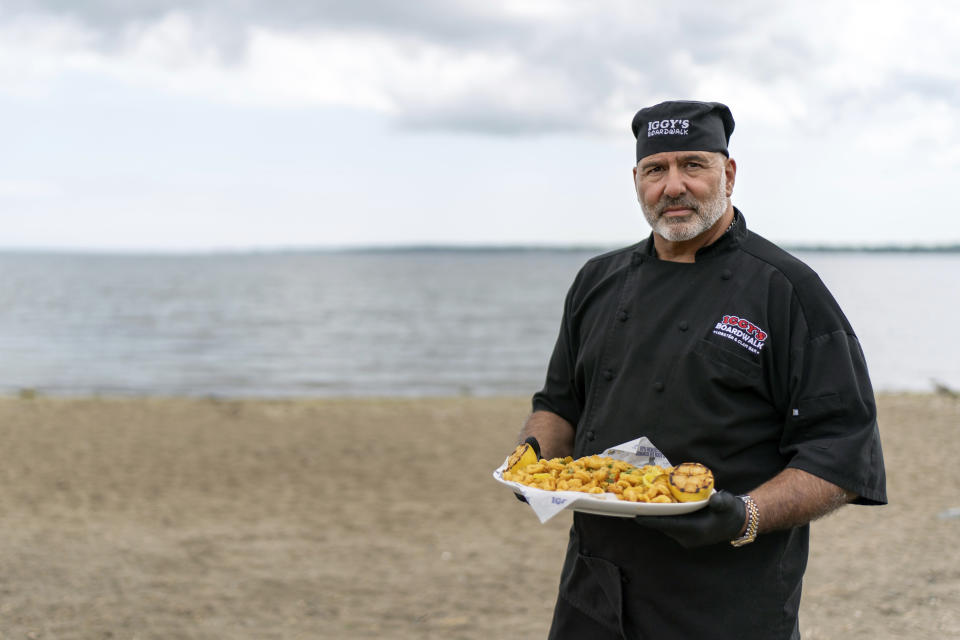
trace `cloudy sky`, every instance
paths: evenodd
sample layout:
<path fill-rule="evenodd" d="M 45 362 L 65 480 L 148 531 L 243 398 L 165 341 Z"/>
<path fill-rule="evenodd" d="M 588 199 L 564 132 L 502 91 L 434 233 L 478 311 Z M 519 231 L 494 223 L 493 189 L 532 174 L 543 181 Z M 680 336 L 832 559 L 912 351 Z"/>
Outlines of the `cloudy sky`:
<path fill-rule="evenodd" d="M 408 244 L 627 244 L 648 234 L 632 189 L 633 140 L 628 125 L 637 108 L 671 98 L 717 100 L 729 104 L 738 123 L 730 147 L 740 167 L 733 199 L 755 230 L 777 242 L 852 244 L 960 242 L 960 212 L 953 203 L 960 148 L 960 49 L 952 29 L 960 11 L 953 2 L 818 1 L 788 2 L 649 2 L 641 0 L 60 0 L 0 0 L 0 247 L 130 250 L 188 250 Z"/>

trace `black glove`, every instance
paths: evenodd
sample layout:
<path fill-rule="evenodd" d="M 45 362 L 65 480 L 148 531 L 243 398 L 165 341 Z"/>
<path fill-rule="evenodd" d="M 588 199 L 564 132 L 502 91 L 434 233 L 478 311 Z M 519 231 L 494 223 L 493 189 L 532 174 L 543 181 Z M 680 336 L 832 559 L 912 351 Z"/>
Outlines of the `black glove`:
<path fill-rule="evenodd" d="M 541 459 L 541 451 L 540 446 L 538 441 L 535 437 L 531 436 L 525 439 L 524 443 L 530 445 L 533 449 L 536 455 L 538 460 Z"/>
<path fill-rule="evenodd" d="M 746 506 L 740 498 L 727 491 L 718 491 L 712 495 L 707 506 L 695 512 L 673 516 L 635 516 L 634 520 L 639 525 L 659 531 L 672 538 L 685 548 L 694 548 L 722 542 L 727 542 L 739 537 L 746 521 Z"/>
<path fill-rule="evenodd" d="M 529 444 L 532 448 L 538 459 L 538 461 L 541 457 L 541 452 L 539 443 L 536 438 L 531 436 L 527 438 L 524 442 L 525 444 Z M 520 501 L 524 503 L 528 502 L 522 494 L 515 492 L 515 497 Z"/>

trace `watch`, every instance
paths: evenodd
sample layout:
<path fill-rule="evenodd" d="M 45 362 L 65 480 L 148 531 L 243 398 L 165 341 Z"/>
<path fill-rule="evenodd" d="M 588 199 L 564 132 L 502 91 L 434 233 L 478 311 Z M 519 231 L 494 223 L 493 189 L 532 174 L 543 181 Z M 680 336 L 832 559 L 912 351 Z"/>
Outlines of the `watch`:
<path fill-rule="evenodd" d="M 740 537 L 730 541 L 730 544 L 735 547 L 740 547 L 753 542 L 756 538 L 759 525 L 759 510 L 754 500 L 748 495 L 737 496 L 745 503 L 747 514 L 747 525 L 744 534 Z"/>

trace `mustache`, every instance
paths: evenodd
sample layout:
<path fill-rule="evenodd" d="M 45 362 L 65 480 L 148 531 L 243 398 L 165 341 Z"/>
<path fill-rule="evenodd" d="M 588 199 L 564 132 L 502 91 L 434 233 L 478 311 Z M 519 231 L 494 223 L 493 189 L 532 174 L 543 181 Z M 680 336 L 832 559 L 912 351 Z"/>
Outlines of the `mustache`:
<path fill-rule="evenodd" d="M 662 215 L 667 208 L 676 207 L 689 208 L 697 214 L 700 214 L 700 204 L 696 199 L 689 196 L 671 197 L 665 196 L 660 199 L 656 206 L 655 213 L 658 217 Z"/>

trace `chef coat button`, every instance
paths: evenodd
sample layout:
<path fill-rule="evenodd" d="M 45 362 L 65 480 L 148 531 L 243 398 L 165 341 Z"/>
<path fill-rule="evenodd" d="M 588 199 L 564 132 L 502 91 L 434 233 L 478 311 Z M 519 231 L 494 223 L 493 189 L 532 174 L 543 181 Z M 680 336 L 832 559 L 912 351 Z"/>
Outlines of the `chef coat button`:
<path fill-rule="evenodd" d="M 632 266 L 637 266 L 643 263 L 644 259 L 643 255 L 638 253 L 634 253 L 631 258 L 631 262 Z"/>
<path fill-rule="evenodd" d="M 687 321 L 680 321 L 678 324 L 678 328 L 682 331 L 687 331 L 689 327 L 689 325 Z"/>
<path fill-rule="evenodd" d="M 664 385 L 662 382 L 658 381 L 656 382 L 655 382 L 653 386 L 654 390 L 658 392 L 662 392 L 664 389 Z"/>
<path fill-rule="evenodd" d="M 628 312 L 624 310 L 620 310 L 617 315 L 617 319 L 621 322 L 625 322 L 629 317 L 629 316 Z"/>
<path fill-rule="evenodd" d="M 732 276 L 732 272 L 728 269 L 724 269 L 721 273 L 721 278 L 724 280 L 729 280 Z"/>
<path fill-rule="evenodd" d="M 588 549 L 584 548 L 582 549 L 581 550 L 581 555 L 585 557 L 589 557 L 590 556 L 590 552 Z"/>
<path fill-rule="evenodd" d="M 623 574 L 621 574 L 621 581 L 624 585 L 625 584 L 629 583 L 629 579 L 627 575 Z"/>
<path fill-rule="evenodd" d="M 587 439 L 591 441 L 595 440 L 596 436 L 595 432 L 593 430 L 589 430 L 586 435 Z"/>
<path fill-rule="evenodd" d="M 614 377 L 614 372 L 610 369 L 605 369 L 602 374 L 604 379 L 608 380 L 608 381 L 613 379 Z"/>

